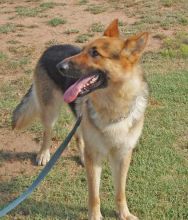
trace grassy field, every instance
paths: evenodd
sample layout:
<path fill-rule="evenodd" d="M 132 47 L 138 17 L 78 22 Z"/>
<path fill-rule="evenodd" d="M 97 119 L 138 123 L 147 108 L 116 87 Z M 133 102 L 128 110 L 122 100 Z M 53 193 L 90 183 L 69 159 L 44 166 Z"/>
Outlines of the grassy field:
<path fill-rule="evenodd" d="M 150 87 L 150 97 L 143 134 L 134 154 L 132 164 L 129 171 L 127 191 L 128 202 L 130 210 L 142 220 L 188 220 L 188 113 L 188 28 L 188 17 L 187 13 L 188 5 L 186 0 L 126 1 L 101 1 L 100 5 L 93 1 L 74 1 L 70 3 L 63 1 L 52 2 L 32 0 L 23 1 L 23 5 L 14 3 L 8 0 L 0 0 L 1 16 L 4 20 L 0 24 L 0 38 L 2 47 L 0 51 L 0 133 L 2 138 L 3 131 L 7 130 L 7 140 L 11 137 L 12 133 L 10 128 L 11 112 L 27 89 L 31 82 L 34 65 L 45 47 L 54 44 L 68 41 L 80 45 L 101 34 L 106 25 L 105 21 L 109 15 L 120 16 L 120 27 L 122 34 L 129 35 L 141 31 L 151 31 L 151 38 L 149 46 L 142 60 L 142 64 Z M 85 171 L 79 164 L 74 140 L 69 148 L 39 188 L 23 203 L 8 215 L 1 219 L 8 220 L 16 219 L 33 220 L 82 220 L 87 219 L 87 185 Z M 5 175 L 1 175 L 1 168 L 10 161 L 3 157 L 4 141 L 0 145 L 0 208 L 21 193 L 34 180 L 41 168 L 36 168 L 31 162 L 30 169 L 34 171 L 29 175 L 23 172 L 15 176 L 8 172 L 8 180 Z M 102 213 L 105 219 L 111 220 L 116 219 L 114 200 L 114 189 L 112 184 L 111 173 L 107 162 L 104 162 L 101 185 L 101 191 Z M 71 127 L 73 118 L 66 107 L 62 112 L 54 131 L 53 143 L 59 144 L 64 138 Z M 63 9 L 75 11 L 75 7 L 79 14 L 83 13 L 85 17 L 94 16 L 94 21 L 86 23 L 86 27 L 81 27 L 79 21 L 73 25 L 70 14 L 59 13 Z M 21 133 L 26 136 L 35 135 L 40 142 L 42 129 L 36 122 L 32 127 Z M 40 42 L 34 38 L 38 30 L 47 30 L 50 36 Z M 121 18 L 122 12 L 127 16 L 127 20 Z M 26 19 L 24 24 L 18 19 Z M 101 21 L 97 20 L 101 15 Z"/>

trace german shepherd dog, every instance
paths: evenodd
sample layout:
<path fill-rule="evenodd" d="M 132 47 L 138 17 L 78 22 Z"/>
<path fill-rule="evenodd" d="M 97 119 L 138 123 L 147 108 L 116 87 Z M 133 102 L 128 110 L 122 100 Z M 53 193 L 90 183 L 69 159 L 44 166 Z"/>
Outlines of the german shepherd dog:
<path fill-rule="evenodd" d="M 49 150 L 51 143 L 51 137 L 52 129 L 57 118 L 61 106 L 64 101 L 69 104 L 75 116 L 82 112 L 83 116 L 80 128 L 77 134 L 77 141 L 80 149 L 82 162 L 85 164 L 88 182 L 89 196 L 88 207 L 89 205 L 89 220 L 98 220 L 102 219 L 100 208 L 99 188 L 102 165 L 103 158 L 108 157 L 111 166 L 113 179 L 115 186 L 115 198 L 119 219 L 124 220 L 136 220 L 138 218 L 131 214 L 127 205 L 125 193 L 126 179 L 131 159 L 132 152 L 141 134 L 144 120 L 144 113 L 147 105 L 148 87 L 143 73 L 139 64 L 139 60 L 148 40 L 148 33 L 143 33 L 124 39 L 119 34 L 117 18 L 107 28 L 104 32 L 103 36 L 91 42 L 81 49 L 77 47 L 69 45 L 63 45 L 53 46 L 46 50 L 40 59 L 36 67 L 33 83 L 31 87 L 20 103 L 13 112 L 13 128 L 21 128 L 29 124 L 35 116 L 39 116 L 44 127 L 44 133 L 42 146 L 37 156 L 37 161 L 39 165 L 44 165 L 49 161 L 50 155 Z"/>

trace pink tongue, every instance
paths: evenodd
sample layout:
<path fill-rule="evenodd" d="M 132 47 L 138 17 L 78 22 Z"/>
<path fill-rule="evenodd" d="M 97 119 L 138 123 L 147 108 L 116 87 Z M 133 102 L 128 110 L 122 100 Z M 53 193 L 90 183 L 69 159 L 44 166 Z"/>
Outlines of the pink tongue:
<path fill-rule="evenodd" d="M 84 86 L 85 85 L 95 76 L 91 76 L 77 81 L 67 89 L 64 94 L 64 101 L 67 103 L 69 103 L 75 100 Z"/>

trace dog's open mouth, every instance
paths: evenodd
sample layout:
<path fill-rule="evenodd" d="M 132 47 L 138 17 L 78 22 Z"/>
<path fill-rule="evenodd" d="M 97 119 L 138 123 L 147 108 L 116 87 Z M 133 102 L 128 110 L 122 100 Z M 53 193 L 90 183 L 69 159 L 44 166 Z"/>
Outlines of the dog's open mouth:
<path fill-rule="evenodd" d="M 72 102 L 78 97 L 84 96 L 93 91 L 97 89 L 106 87 L 107 83 L 107 78 L 105 73 L 99 70 L 86 75 L 85 75 L 82 77 L 67 89 L 64 94 L 64 101 L 68 103 Z"/>

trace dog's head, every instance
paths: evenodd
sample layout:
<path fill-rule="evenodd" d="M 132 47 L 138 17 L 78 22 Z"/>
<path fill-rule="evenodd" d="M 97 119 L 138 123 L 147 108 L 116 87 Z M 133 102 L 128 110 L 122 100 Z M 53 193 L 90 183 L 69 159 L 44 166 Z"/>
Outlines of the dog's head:
<path fill-rule="evenodd" d="M 137 35 L 130 37 L 126 40 L 120 37 L 118 27 L 118 20 L 116 19 L 110 24 L 104 32 L 103 36 L 93 41 L 86 45 L 80 53 L 74 56 L 68 58 L 59 63 L 57 67 L 62 74 L 70 77 L 74 77 L 79 78 L 77 82 L 73 85 L 65 92 L 64 97 L 65 101 L 69 103 L 75 100 L 79 96 L 83 96 L 95 90 L 100 88 L 104 88 L 108 86 L 113 86 L 114 83 L 123 82 L 129 74 L 133 72 L 132 70 L 138 62 L 141 55 L 146 45 L 148 37 L 148 33 L 141 33 Z"/>

